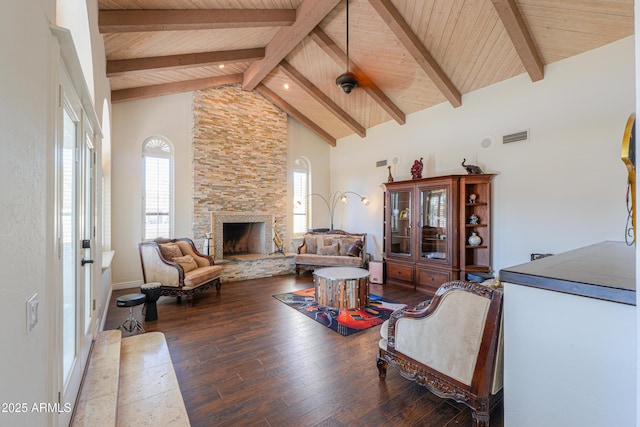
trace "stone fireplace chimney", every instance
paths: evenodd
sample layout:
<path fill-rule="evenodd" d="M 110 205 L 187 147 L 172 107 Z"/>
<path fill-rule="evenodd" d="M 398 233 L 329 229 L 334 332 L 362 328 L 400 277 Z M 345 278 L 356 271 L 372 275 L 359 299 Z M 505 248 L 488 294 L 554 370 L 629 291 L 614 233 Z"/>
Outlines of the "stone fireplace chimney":
<path fill-rule="evenodd" d="M 288 152 L 287 115 L 258 93 L 245 91 L 238 84 L 221 87 L 194 91 L 193 107 L 193 236 L 198 246 L 203 244 L 206 233 L 211 232 L 211 255 L 224 266 L 222 282 L 284 274 L 292 269 L 293 257 L 284 257 L 280 254 L 270 256 L 273 251 L 273 231 L 274 225 L 288 248 L 290 240 L 287 224 Z M 246 246 L 247 255 L 224 255 L 224 222 L 253 224 L 250 228 L 259 230 L 259 237 L 251 237 L 252 247 Z M 241 252 L 245 250 L 244 246 L 239 246 Z"/>

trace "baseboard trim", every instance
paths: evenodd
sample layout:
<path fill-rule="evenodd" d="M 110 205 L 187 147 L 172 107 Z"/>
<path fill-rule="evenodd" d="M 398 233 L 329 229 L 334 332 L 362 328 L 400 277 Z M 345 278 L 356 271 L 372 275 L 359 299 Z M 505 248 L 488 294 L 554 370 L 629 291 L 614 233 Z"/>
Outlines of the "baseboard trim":
<path fill-rule="evenodd" d="M 114 283 L 112 286 L 112 290 L 118 290 L 134 288 L 138 288 L 144 283 L 141 279 L 137 281 L 123 282 L 118 283 Z"/>

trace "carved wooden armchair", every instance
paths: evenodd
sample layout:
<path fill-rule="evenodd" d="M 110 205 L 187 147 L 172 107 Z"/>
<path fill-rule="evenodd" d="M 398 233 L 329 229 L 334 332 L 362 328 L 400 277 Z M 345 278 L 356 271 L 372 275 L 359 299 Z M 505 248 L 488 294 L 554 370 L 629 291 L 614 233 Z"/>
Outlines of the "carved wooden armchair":
<path fill-rule="evenodd" d="M 385 378 L 388 364 L 397 368 L 402 376 L 424 386 L 436 395 L 463 403 L 472 409 L 473 426 L 488 426 L 490 410 L 502 400 L 503 351 L 502 336 L 502 289 L 495 289 L 476 283 L 456 281 L 442 284 L 432 300 L 426 301 L 414 308 L 397 310 L 381 327 L 381 337 L 377 362 L 380 380 Z"/>
<path fill-rule="evenodd" d="M 192 305 L 193 297 L 195 293 L 203 291 L 215 285 L 217 290 L 221 288 L 220 277 L 222 267 L 214 264 L 213 257 L 200 253 L 195 247 L 192 240 L 187 238 L 167 239 L 160 238 L 153 241 L 139 243 L 139 247 L 144 283 L 156 282 L 161 283 L 161 295 L 165 296 L 186 297 L 188 307 Z"/>

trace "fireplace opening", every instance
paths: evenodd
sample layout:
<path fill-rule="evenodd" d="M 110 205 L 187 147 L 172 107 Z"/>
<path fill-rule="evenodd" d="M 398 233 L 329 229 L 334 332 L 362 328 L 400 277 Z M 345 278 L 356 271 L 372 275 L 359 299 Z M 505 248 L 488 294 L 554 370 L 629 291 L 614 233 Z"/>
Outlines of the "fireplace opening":
<path fill-rule="evenodd" d="M 213 255 L 215 260 L 221 260 L 228 256 L 235 256 L 239 257 L 269 254 L 272 253 L 273 215 L 269 214 L 252 212 L 248 213 L 243 212 L 215 211 L 211 213 L 211 232 L 213 244 Z"/>
<path fill-rule="evenodd" d="M 262 254 L 264 230 L 264 222 L 229 222 L 223 224 L 223 256 L 251 254 Z"/>

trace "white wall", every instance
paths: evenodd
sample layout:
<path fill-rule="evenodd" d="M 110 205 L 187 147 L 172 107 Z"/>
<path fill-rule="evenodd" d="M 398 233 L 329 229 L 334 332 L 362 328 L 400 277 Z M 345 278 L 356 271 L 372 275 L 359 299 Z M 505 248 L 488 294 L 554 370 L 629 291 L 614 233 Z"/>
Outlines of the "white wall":
<path fill-rule="evenodd" d="M 290 116 L 288 120 L 289 158 L 289 171 L 297 158 L 302 157 L 308 160 L 310 165 L 312 193 L 320 194 L 327 199 L 330 195 L 330 184 L 329 163 L 331 146 L 306 127 Z M 310 228 L 327 228 L 330 222 L 329 211 L 324 203 L 316 196 L 311 196 L 310 202 L 311 206 L 311 223 Z M 293 203 L 291 203 L 289 209 L 290 223 L 287 230 L 292 230 Z M 289 180 L 288 200 L 292 200 L 292 180 Z M 293 251 L 297 250 L 297 241 L 289 250 Z"/>
<path fill-rule="evenodd" d="M 53 211 L 49 204 L 52 200 L 47 182 L 53 175 L 51 156 L 53 150 L 51 112 L 53 101 L 52 78 L 54 64 L 51 52 L 52 39 L 48 24 L 49 17 L 39 1 L 11 2 L 8 10 L 0 14 L 0 54 L 4 59 L 0 71 L 0 139 L 3 153 L 0 160 L 4 184 L 0 188 L 0 235 L 3 241 L 11 243 L 0 246 L 0 263 L 2 267 L 0 324 L 2 324 L 0 355 L 2 378 L 0 386 L 0 402 L 49 402 L 49 378 L 47 356 L 52 331 L 45 322 L 40 322 L 30 334 L 26 334 L 25 302 L 37 292 L 40 300 L 40 315 L 44 320 L 52 316 L 50 301 L 54 296 L 48 285 L 48 267 L 50 263 L 47 245 L 51 232 L 52 221 L 46 221 Z M 20 417 L 0 415 L 15 426 L 42 423 L 46 415 L 32 415 Z M 15 40 L 24 40 L 20 45 Z"/>
<path fill-rule="evenodd" d="M 635 108 L 634 39 L 630 37 L 590 52 L 547 66 L 544 80 L 532 84 L 526 74 L 463 96 L 463 106 L 455 109 L 446 103 L 408 116 L 406 125 L 389 122 L 368 130 L 366 139 L 355 136 L 342 139 L 331 153 L 331 189 L 350 189 L 366 195 L 372 200 L 368 209 L 353 205 L 345 210 L 341 226 L 348 231 L 369 233 L 367 250 L 380 260 L 382 250 L 382 221 L 383 191 L 379 185 L 387 180 L 387 168 L 375 168 L 375 161 L 400 157 L 397 170 L 392 170 L 396 181 L 411 178 L 410 169 L 415 158 L 424 157 L 424 177 L 465 173 L 460 164 L 465 157 L 469 163 L 480 165 L 488 173 L 495 173 L 493 201 L 493 266 L 495 270 L 528 261 L 531 252 L 556 253 L 605 240 L 624 240 L 626 217 L 625 195 L 627 174 L 620 157 L 622 135 L 628 116 Z M 502 135 L 530 129 L 531 141 L 501 145 Z M 498 142 L 490 149 L 482 149 L 479 142 L 487 136 L 494 136 Z"/>
<path fill-rule="evenodd" d="M 192 91 L 161 97 L 113 104 L 112 109 L 112 204 L 112 248 L 116 253 L 112 266 L 112 278 L 114 283 L 133 282 L 132 287 L 143 280 L 138 250 L 138 244 L 142 238 L 142 147 L 146 138 L 157 135 L 167 138 L 174 147 L 174 171 L 175 209 L 174 232 L 172 237 L 192 237 L 193 197 L 192 148 Z"/>
<path fill-rule="evenodd" d="M 0 348 L 0 403 L 57 403 L 57 377 L 60 347 L 56 345 L 56 314 L 60 309 L 56 302 L 56 267 L 54 229 L 54 159 L 56 99 L 58 86 L 56 79 L 59 61 L 56 48 L 57 44 L 49 25 L 56 22 L 56 0 L 23 0 L 6 3 L 0 16 L 0 54 L 3 59 L 0 69 L 0 146 L 3 152 L 0 163 L 4 185 L 0 187 L 0 235 L 5 243 L 0 249 L 0 265 L 2 269 L 0 311 L 1 336 L 3 344 Z M 0 424 L 16 426 L 55 425 L 58 414 L 30 412 L 26 414 L 0 414 Z M 94 82 L 93 92 L 97 101 L 96 111 L 101 117 L 103 100 L 109 98 L 109 86 L 103 68 L 97 79 L 84 78 Z M 26 300 L 36 292 L 39 298 L 39 321 L 30 334 L 26 333 Z M 101 38 L 95 26 L 91 28 L 91 39 Z M 96 11 L 98 5 L 93 5 L 89 9 Z M 100 141 L 96 141 L 98 151 Z"/>

